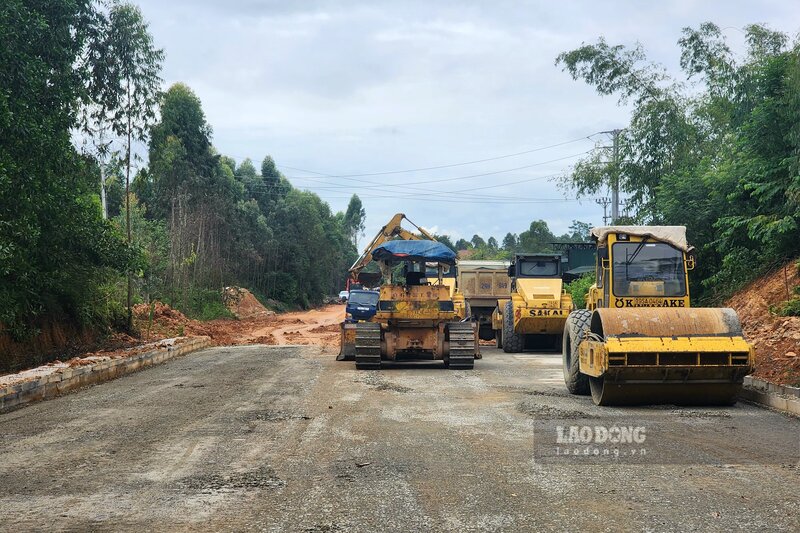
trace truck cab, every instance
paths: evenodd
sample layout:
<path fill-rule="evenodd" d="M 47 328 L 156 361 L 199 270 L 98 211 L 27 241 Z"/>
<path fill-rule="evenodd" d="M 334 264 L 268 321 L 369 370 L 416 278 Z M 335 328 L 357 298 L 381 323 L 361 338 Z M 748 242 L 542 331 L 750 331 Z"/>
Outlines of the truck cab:
<path fill-rule="evenodd" d="M 346 310 L 346 321 L 351 323 L 368 320 L 375 315 L 380 294 L 378 291 L 364 290 L 351 290 L 347 301 Z"/>

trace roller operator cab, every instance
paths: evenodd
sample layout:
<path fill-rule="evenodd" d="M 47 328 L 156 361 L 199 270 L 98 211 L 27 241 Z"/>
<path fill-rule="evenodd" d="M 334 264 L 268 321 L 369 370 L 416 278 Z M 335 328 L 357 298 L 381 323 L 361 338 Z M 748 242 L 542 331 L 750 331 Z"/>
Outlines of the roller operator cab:
<path fill-rule="evenodd" d="M 563 290 L 562 267 L 563 259 L 561 254 L 516 254 L 508 272 L 511 282 L 510 298 L 497 299 L 497 306 L 491 318 L 497 345 L 508 353 L 520 352 L 526 347 L 556 350 L 561 348 L 561 337 L 566 319 L 573 308 L 573 303 L 570 295 Z"/>
<path fill-rule="evenodd" d="M 565 324 L 562 348 L 564 376 L 568 390 L 574 394 L 590 394 L 597 405 L 655 404 L 659 403 L 728 405 L 735 402 L 743 380 L 753 367 L 753 348 L 743 337 L 739 320 L 734 310 L 725 308 L 691 308 L 688 273 L 694 266 L 693 248 L 687 245 L 684 226 L 612 226 L 592 229 L 592 235 L 597 244 L 596 282 L 586 296 L 586 308 L 572 312 Z"/>

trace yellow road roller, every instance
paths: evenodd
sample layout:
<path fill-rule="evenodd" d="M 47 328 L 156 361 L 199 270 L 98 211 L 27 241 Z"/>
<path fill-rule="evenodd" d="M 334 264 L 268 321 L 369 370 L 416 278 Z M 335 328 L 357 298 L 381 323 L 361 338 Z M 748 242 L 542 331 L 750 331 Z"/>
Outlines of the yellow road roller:
<path fill-rule="evenodd" d="M 596 405 L 636 405 L 665 403 L 680 405 L 729 405 L 735 403 L 744 377 L 753 370 L 754 349 L 744 338 L 736 311 L 728 308 L 691 308 L 687 272 L 695 267 L 692 247 L 687 244 L 685 226 L 608 226 L 591 229 L 597 248 L 596 281 L 586 296 L 586 308 L 571 312 L 565 324 L 562 348 L 563 370 L 566 386 L 572 394 L 590 395 Z"/>

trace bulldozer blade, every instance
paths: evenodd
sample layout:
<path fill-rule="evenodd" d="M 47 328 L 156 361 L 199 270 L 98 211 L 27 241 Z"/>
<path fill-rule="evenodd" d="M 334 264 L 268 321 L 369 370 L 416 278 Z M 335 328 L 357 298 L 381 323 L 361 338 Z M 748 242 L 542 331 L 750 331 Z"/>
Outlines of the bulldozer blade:
<path fill-rule="evenodd" d="M 336 358 L 337 361 L 355 361 L 355 342 L 356 324 L 345 322 L 341 324 L 340 347 L 340 351 Z"/>

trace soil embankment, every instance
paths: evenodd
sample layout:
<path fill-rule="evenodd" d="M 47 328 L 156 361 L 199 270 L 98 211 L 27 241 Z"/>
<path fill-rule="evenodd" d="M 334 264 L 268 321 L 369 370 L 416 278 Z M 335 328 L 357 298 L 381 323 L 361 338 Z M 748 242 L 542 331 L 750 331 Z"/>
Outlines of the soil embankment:
<path fill-rule="evenodd" d="M 739 315 L 746 338 L 755 344 L 756 354 L 756 364 L 755 377 L 775 383 L 796 386 L 800 385 L 800 317 L 778 317 L 772 310 L 792 297 L 794 288 L 800 285 L 800 274 L 794 260 L 782 267 L 754 281 L 730 298 L 726 305 L 735 309 Z"/>

